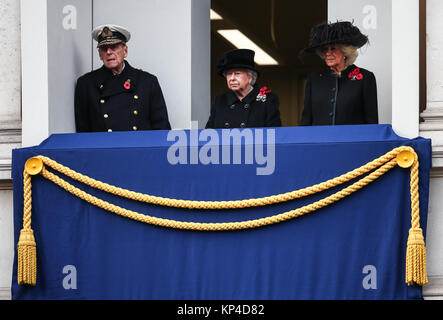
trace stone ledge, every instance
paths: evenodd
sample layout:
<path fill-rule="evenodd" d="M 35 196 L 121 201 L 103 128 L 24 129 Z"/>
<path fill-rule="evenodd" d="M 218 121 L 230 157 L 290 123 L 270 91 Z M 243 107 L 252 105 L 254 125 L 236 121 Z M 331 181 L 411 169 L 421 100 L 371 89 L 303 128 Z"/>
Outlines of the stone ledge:
<path fill-rule="evenodd" d="M 0 191 L 6 191 L 13 190 L 13 186 L 12 179 L 0 179 Z"/>
<path fill-rule="evenodd" d="M 437 106 L 439 107 L 433 106 L 435 107 L 430 107 L 419 115 L 424 119 L 424 122 L 420 123 L 419 129 L 421 137 L 431 139 L 432 143 L 432 166 L 435 168 L 443 168 L 443 107 Z"/>
<path fill-rule="evenodd" d="M 22 126 L 21 120 L 10 120 L 6 121 L 4 120 L 0 120 L 0 134 L 1 132 L 16 131 L 20 131 L 21 134 Z"/>
<path fill-rule="evenodd" d="M 439 178 L 443 178 L 443 166 L 439 167 L 435 167 L 431 168 L 430 174 L 430 178 L 432 179 Z"/>
<path fill-rule="evenodd" d="M 1 287 L 0 290 L 0 300 L 11 300 L 11 288 L 9 287 Z"/>
<path fill-rule="evenodd" d="M 16 121 L 12 121 L 10 122 L 0 122 L 0 180 L 11 179 L 12 157 L 12 149 L 21 147 L 22 132 L 20 123 Z"/>
<path fill-rule="evenodd" d="M 443 276 L 432 276 L 427 279 L 429 279 L 429 283 L 423 287 L 423 295 L 425 300 L 439 300 L 443 299 Z"/>

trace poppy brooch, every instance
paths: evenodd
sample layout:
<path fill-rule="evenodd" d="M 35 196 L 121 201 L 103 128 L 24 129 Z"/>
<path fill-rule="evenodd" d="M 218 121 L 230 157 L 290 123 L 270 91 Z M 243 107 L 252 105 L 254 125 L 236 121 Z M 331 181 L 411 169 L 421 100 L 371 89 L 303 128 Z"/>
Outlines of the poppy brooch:
<path fill-rule="evenodd" d="M 123 87 L 127 90 L 129 90 L 131 86 L 130 82 L 132 81 L 130 79 L 126 80 L 126 81 L 123 86 L 125 86 Z"/>
<path fill-rule="evenodd" d="M 256 98 L 256 101 L 260 101 L 265 102 L 267 98 L 266 94 L 270 92 L 271 92 L 271 90 L 267 90 L 269 89 L 265 86 L 260 89 L 259 93 Z"/>
<path fill-rule="evenodd" d="M 349 78 L 352 80 L 362 80 L 363 78 L 363 76 L 360 72 L 360 70 L 361 69 L 357 68 L 355 69 L 349 74 Z"/>

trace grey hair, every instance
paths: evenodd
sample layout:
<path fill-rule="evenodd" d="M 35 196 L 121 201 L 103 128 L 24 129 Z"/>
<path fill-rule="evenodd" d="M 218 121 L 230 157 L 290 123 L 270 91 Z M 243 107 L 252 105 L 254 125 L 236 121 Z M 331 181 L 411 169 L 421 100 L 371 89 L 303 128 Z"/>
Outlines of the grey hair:
<path fill-rule="evenodd" d="M 345 67 L 347 67 L 353 64 L 356 60 L 358 56 L 358 48 L 354 46 L 350 45 L 345 45 L 339 44 L 341 45 L 338 45 L 341 49 L 343 53 L 345 60 Z M 321 58 L 321 59 L 325 60 L 325 56 L 321 49 L 317 49 L 316 52 Z"/>
<path fill-rule="evenodd" d="M 257 72 L 248 69 L 248 74 L 250 77 L 251 78 L 250 85 L 253 86 L 255 85 L 258 75 Z"/>

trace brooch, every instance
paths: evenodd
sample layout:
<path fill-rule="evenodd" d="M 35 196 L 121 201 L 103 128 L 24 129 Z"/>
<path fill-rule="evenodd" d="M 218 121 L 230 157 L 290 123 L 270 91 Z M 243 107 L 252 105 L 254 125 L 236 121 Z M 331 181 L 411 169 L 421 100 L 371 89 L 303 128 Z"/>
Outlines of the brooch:
<path fill-rule="evenodd" d="M 361 69 L 357 68 L 355 69 L 349 74 L 349 78 L 352 80 L 362 80 L 363 78 L 363 76 L 360 72 L 360 70 Z"/>
<path fill-rule="evenodd" d="M 132 80 L 128 79 L 124 84 L 125 85 L 123 85 L 126 90 L 129 90 L 131 86 L 130 81 Z"/>
<path fill-rule="evenodd" d="M 269 89 L 265 86 L 261 88 L 259 93 L 256 98 L 256 101 L 260 101 L 265 102 L 267 97 L 266 94 L 270 92 L 271 92 L 271 90 L 267 90 Z"/>

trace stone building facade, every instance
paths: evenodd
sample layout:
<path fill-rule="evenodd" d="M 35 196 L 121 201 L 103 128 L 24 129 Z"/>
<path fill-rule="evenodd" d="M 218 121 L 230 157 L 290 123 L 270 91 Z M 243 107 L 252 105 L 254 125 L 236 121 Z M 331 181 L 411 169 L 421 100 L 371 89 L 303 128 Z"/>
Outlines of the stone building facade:
<path fill-rule="evenodd" d="M 416 113 L 412 120 L 403 118 L 401 110 L 393 110 L 392 120 L 394 131 L 399 122 L 398 132 L 408 132 L 408 128 L 419 128 L 418 135 L 432 139 L 433 151 L 433 167 L 431 172 L 430 200 L 427 238 L 429 283 L 424 289 L 425 299 L 443 299 L 443 202 L 441 198 L 443 191 L 443 31 L 443 19 L 443 0 L 391 0 L 396 19 L 419 16 L 415 10 L 421 5 L 425 5 L 426 34 L 423 48 L 413 47 L 421 59 L 426 58 L 425 76 L 426 84 L 426 98 L 420 101 L 426 105 L 417 105 L 416 109 L 422 111 Z M 0 4 L 0 69 L 2 73 L 0 80 L 0 233 L 1 237 L 0 248 L 0 299 L 9 299 L 14 255 L 13 230 L 13 216 L 11 169 L 11 149 L 31 144 L 32 126 L 26 118 L 30 116 L 32 105 L 27 101 L 23 104 L 23 97 L 29 98 L 29 92 L 24 92 L 22 67 L 30 61 L 21 50 L 26 47 L 27 55 L 32 47 L 23 45 L 23 23 L 24 9 L 31 2 L 26 0 L 2 0 Z M 412 53 L 406 41 L 402 52 L 402 44 L 393 51 L 393 62 L 407 60 Z M 187 0 L 193 14 L 208 9 L 209 1 L 202 1 L 204 7 L 198 7 L 198 2 Z M 418 78 L 418 60 L 409 65 L 399 65 Z M 399 98 L 397 93 L 409 89 L 400 87 L 400 91 L 393 90 L 393 100 Z M 35 5 L 43 5 L 51 0 L 32 0 Z M 419 18 L 411 22 L 413 29 L 418 30 Z M 202 32 L 202 26 L 192 30 L 196 35 Z M 41 132 L 41 123 L 35 123 L 36 131 Z M 189 109 L 189 121 L 196 111 Z M 189 40 L 188 47 L 198 45 Z M 412 45 L 418 44 L 418 40 L 412 38 Z M 200 58 L 191 55 L 189 61 Z M 189 88 L 190 96 L 194 89 Z M 26 125 L 26 131 L 21 130 Z M 196 74 L 196 79 L 201 75 Z"/>

